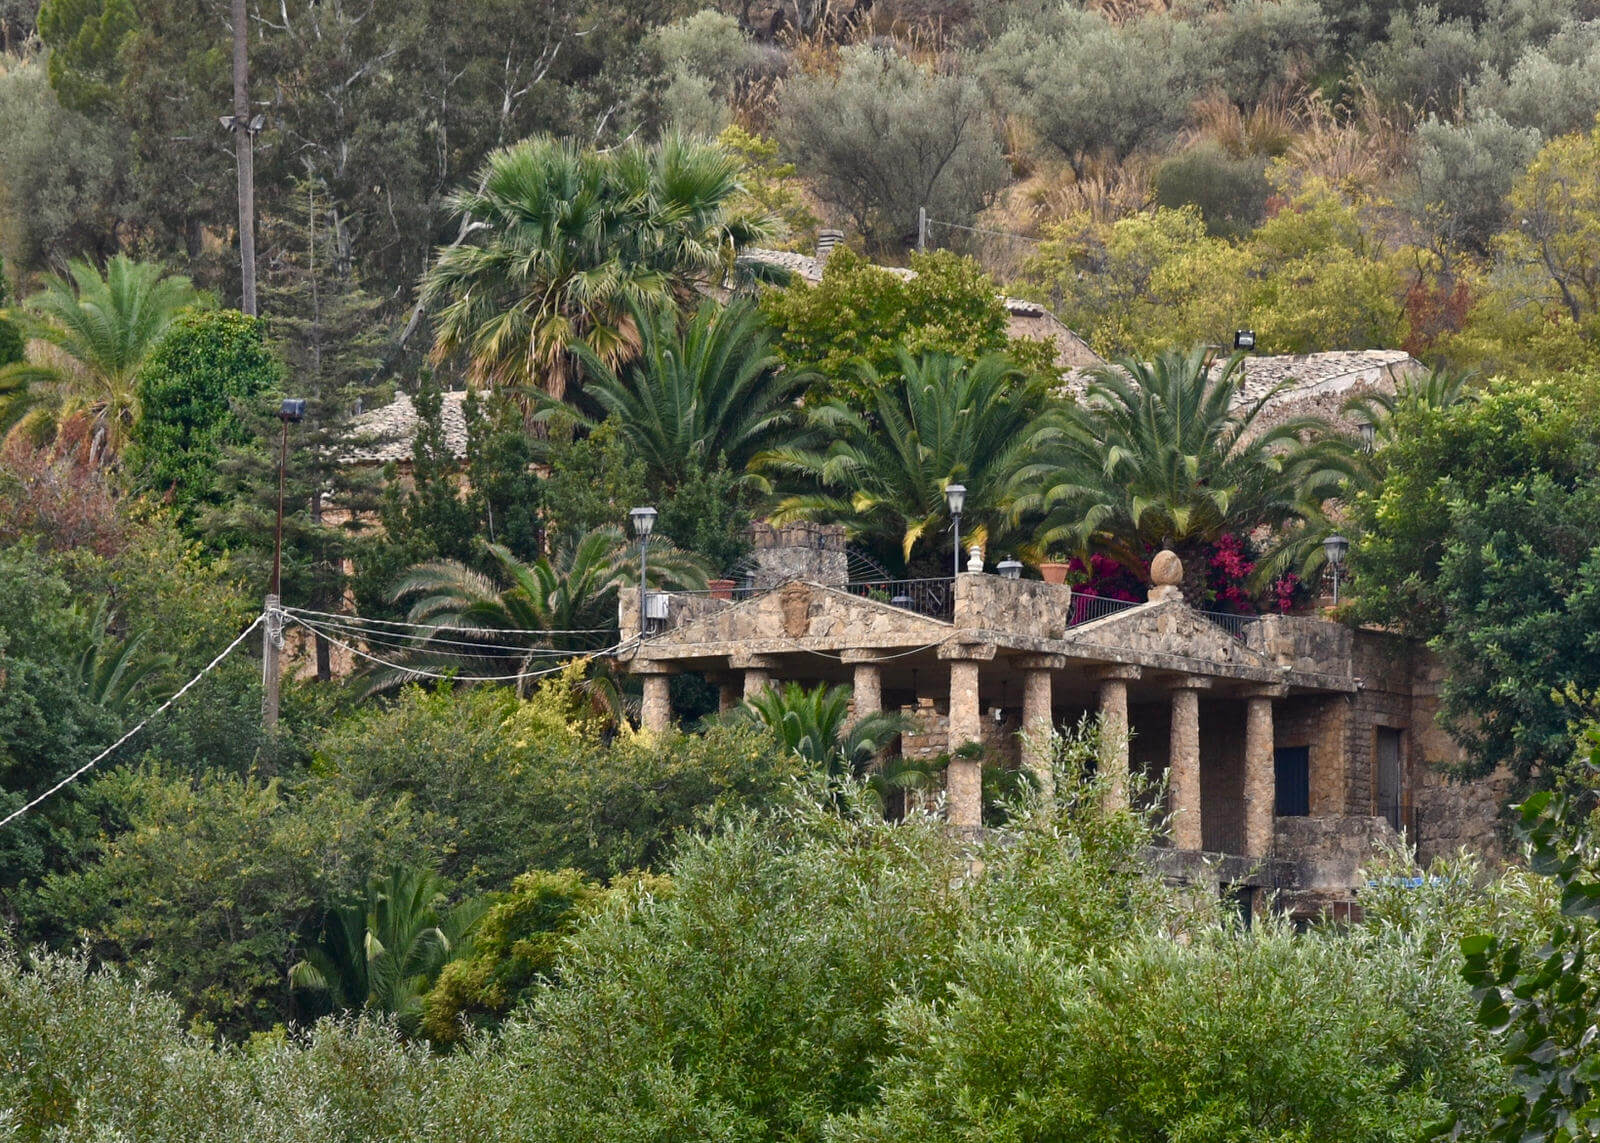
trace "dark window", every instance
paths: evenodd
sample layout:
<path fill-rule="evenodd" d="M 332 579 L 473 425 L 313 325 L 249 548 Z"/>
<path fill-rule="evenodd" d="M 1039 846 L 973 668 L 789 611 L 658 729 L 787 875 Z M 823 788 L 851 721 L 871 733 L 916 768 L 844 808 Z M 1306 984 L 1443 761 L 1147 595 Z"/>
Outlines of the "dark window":
<path fill-rule="evenodd" d="M 1379 727 L 1377 731 L 1376 743 L 1377 763 L 1377 792 L 1375 809 L 1377 816 L 1384 817 L 1398 833 L 1403 827 L 1403 805 L 1402 730 Z"/>
<path fill-rule="evenodd" d="M 1309 816 L 1309 747 L 1279 747 L 1275 753 L 1276 816 Z"/>

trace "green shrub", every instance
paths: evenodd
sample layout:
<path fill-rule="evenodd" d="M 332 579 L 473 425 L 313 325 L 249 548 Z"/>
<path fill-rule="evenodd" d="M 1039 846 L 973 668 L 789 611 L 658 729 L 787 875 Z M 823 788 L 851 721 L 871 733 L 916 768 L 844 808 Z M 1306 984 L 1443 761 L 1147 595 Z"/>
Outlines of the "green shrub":
<path fill-rule="evenodd" d="M 1215 141 L 1200 142 L 1161 164 L 1155 176 L 1155 198 L 1160 206 L 1174 208 L 1192 205 L 1199 210 L 1210 235 L 1237 236 L 1247 233 L 1262 221 L 1270 189 L 1263 161 L 1251 156 L 1235 158 Z"/>

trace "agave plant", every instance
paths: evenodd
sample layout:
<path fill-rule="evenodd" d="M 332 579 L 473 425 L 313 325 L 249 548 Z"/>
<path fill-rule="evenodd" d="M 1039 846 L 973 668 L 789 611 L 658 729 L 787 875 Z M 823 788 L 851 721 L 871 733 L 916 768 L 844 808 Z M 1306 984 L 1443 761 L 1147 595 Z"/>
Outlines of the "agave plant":
<path fill-rule="evenodd" d="M 423 1016 L 422 997 L 447 963 L 468 953 L 471 933 L 488 908 L 487 899 L 469 899 L 449 909 L 442 908 L 444 881 L 431 871 L 396 865 L 386 874 L 372 876 L 363 899 L 345 903 L 329 911 L 317 941 L 289 971 L 289 982 L 297 989 L 325 997 L 336 1011 L 371 1010 L 394 1016 L 400 1029 L 415 1035 Z"/>

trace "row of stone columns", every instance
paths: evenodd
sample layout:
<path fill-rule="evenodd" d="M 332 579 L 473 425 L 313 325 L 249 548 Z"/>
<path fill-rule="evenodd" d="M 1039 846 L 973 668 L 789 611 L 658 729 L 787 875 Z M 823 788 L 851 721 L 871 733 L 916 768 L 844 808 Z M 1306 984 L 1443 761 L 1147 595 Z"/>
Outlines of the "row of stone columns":
<path fill-rule="evenodd" d="M 981 762 L 956 756 L 959 749 L 982 735 L 979 683 L 980 663 L 993 654 L 992 648 L 977 648 L 950 656 L 948 735 L 947 814 L 951 824 L 965 829 L 981 826 Z M 1204 849 L 1198 696 L 1213 685 L 1210 678 L 1189 676 L 1171 684 L 1169 784 L 1173 845 L 1181 850 Z M 1247 693 L 1244 772 L 1245 854 L 1264 857 L 1272 850 L 1275 812 L 1275 760 L 1272 700 L 1286 693 L 1284 687 L 1263 687 Z M 1065 668 L 1063 655 L 1034 655 L 1016 661 L 1024 673 L 1022 759 L 1048 797 L 1054 792 L 1048 741 L 1053 721 L 1052 672 Z M 1102 727 L 1100 769 L 1110 779 L 1109 805 L 1126 807 L 1129 769 L 1128 683 L 1141 677 L 1137 666 L 1113 666 L 1099 669 L 1099 705 Z M 846 652 L 842 659 L 853 668 L 854 720 L 882 710 L 881 667 L 871 652 Z M 661 733 L 670 727 L 669 667 L 640 663 L 644 689 L 641 722 L 644 729 Z M 719 707 L 726 710 L 772 685 L 771 664 L 752 655 L 742 666 L 742 686 L 728 681 L 719 686 Z"/>

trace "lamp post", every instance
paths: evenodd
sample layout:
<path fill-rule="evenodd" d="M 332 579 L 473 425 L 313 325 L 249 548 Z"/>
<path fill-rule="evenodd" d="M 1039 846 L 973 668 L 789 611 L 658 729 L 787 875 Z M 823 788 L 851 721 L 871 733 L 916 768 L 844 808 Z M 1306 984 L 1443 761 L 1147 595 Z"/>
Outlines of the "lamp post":
<path fill-rule="evenodd" d="M 966 497 L 967 489 L 959 483 L 946 484 L 945 493 L 948 508 L 952 517 L 954 533 L 954 548 L 953 567 L 955 576 L 959 576 L 961 560 L 960 523 Z"/>
<path fill-rule="evenodd" d="M 647 551 L 648 543 L 658 512 L 652 507 L 634 507 L 629 514 L 635 535 L 639 538 L 640 546 L 639 630 L 639 638 L 643 639 L 646 628 L 647 568 Z"/>
<path fill-rule="evenodd" d="M 1323 544 L 1325 555 L 1333 571 L 1333 603 L 1337 608 L 1339 601 L 1340 573 L 1350 546 L 1349 540 L 1341 535 L 1336 533 L 1327 537 Z"/>
<path fill-rule="evenodd" d="M 277 414 L 281 427 L 273 568 L 270 591 L 266 599 L 263 652 L 263 726 L 269 733 L 275 730 L 279 712 L 280 670 L 280 655 L 283 645 L 281 602 L 281 564 L 286 476 L 287 436 L 289 424 L 302 421 L 307 403 L 304 399 L 283 399 Z"/>

